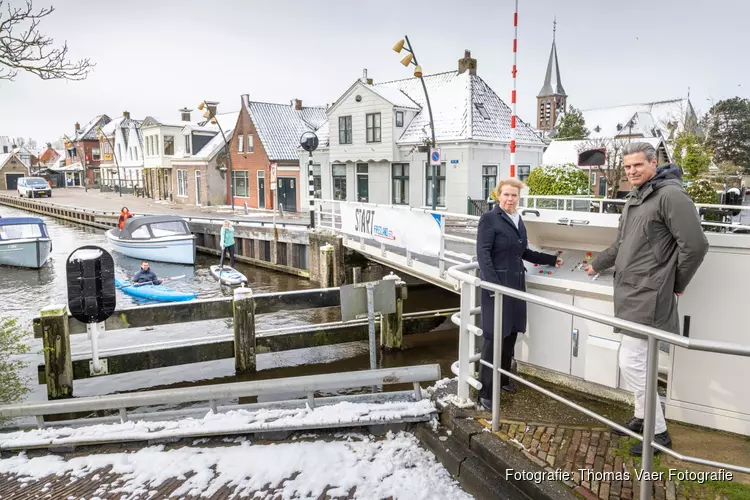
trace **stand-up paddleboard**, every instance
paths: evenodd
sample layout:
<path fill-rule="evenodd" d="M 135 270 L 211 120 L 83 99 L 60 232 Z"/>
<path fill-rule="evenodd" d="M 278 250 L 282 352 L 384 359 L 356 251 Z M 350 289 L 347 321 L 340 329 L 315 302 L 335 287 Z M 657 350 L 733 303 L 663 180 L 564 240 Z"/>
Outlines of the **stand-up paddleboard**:
<path fill-rule="evenodd" d="M 249 282 L 243 274 L 231 267 L 227 266 L 212 265 L 210 268 L 210 273 L 224 284 L 231 285 L 236 285 Z"/>

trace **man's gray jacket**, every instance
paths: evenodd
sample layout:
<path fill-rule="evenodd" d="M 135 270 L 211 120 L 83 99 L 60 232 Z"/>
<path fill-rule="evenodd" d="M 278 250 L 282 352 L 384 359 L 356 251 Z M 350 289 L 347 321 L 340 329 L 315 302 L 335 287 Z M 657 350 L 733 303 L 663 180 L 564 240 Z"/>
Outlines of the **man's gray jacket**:
<path fill-rule="evenodd" d="M 655 176 L 642 186 L 630 192 L 620 220 L 616 241 L 592 262 L 593 269 L 600 272 L 615 265 L 614 288 L 614 311 L 616 317 L 680 334 L 680 325 L 675 294 L 684 292 L 703 260 L 708 250 L 708 240 L 703 232 L 696 208 L 683 187 L 680 167 L 674 164 L 658 167 Z"/>

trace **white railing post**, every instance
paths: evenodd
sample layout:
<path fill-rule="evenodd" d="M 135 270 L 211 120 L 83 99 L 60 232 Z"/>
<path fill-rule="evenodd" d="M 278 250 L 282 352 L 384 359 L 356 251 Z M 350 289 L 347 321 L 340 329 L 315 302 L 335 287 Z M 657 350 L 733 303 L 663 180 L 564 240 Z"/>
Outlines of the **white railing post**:
<path fill-rule="evenodd" d="M 321 227 L 323 218 L 322 217 L 323 207 L 323 203 L 321 199 L 318 204 L 317 223 L 317 227 Z"/>
<path fill-rule="evenodd" d="M 461 401 L 465 402 L 469 400 L 469 386 L 468 382 L 469 370 L 469 358 L 471 354 L 469 351 L 469 336 L 474 334 L 468 331 L 469 322 L 471 315 L 471 292 L 472 284 L 462 281 L 461 286 L 460 311 L 459 344 L 459 362 L 458 385 L 457 389 L 458 397 Z"/>
<path fill-rule="evenodd" d="M 501 375 L 498 369 L 501 364 L 502 355 L 503 331 L 503 296 L 500 292 L 495 292 L 494 300 L 493 337 L 493 349 L 492 408 L 492 432 L 499 432 L 500 422 Z"/>
<path fill-rule="evenodd" d="M 640 498 L 643 500 L 651 500 L 652 484 L 650 479 L 653 468 L 653 449 L 652 442 L 654 438 L 657 404 L 661 404 L 657 394 L 658 358 L 659 354 L 658 341 L 654 336 L 649 336 L 648 341 L 647 369 L 646 380 L 642 455 L 641 469 L 647 473 L 641 481 L 640 490 Z"/>
<path fill-rule="evenodd" d="M 439 275 L 441 279 L 445 279 L 445 226 L 446 220 L 445 216 L 441 216 L 440 227 L 440 243 L 438 259 L 439 271 Z"/>
<path fill-rule="evenodd" d="M 481 287 L 471 286 L 471 303 L 473 308 L 480 306 L 481 300 Z M 476 335 L 472 334 L 469 337 L 469 351 L 472 356 L 476 353 Z M 471 316 L 470 325 L 479 326 L 481 318 L 479 314 Z M 478 364 L 475 362 L 470 363 L 470 371 L 473 377 L 477 370 Z M 479 268 L 475 268 L 470 273 L 475 277 L 479 277 L 480 273 Z"/>

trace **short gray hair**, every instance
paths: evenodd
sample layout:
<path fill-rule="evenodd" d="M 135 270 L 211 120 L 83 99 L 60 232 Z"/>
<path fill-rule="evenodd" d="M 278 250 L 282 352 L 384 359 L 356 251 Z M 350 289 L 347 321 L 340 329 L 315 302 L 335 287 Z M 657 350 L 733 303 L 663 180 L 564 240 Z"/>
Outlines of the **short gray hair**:
<path fill-rule="evenodd" d="M 656 156 L 656 149 L 650 144 L 646 142 L 628 142 L 624 147 L 622 151 L 622 157 L 623 156 L 639 153 L 644 153 L 648 162 L 651 162 Z"/>

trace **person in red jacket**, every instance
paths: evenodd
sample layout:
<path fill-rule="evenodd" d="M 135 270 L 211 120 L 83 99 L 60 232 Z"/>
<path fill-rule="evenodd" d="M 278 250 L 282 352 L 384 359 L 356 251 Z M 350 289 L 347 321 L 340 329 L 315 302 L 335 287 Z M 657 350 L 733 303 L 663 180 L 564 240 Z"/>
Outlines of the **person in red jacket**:
<path fill-rule="evenodd" d="M 127 219 L 132 218 L 134 217 L 132 213 L 130 213 L 128 208 L 126 207 L 122 207 L 120 217 L 119 215 L 118 223 L 118 227 L 121 231 L 123 229 Z"/>

